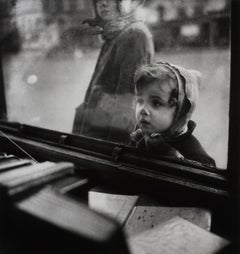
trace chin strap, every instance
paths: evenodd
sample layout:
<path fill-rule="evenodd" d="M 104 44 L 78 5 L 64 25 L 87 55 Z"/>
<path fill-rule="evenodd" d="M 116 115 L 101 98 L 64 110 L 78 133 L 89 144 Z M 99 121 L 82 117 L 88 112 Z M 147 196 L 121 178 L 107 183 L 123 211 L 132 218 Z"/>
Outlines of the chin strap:
<path fill-rule="evenodd" d="M 143 140 L 145 136 L 141 129 L 140 128 L 130 134 L 130 140 L 138 143 L 142 141 Z"/>
<path fill-rule="evenodd" d="M 143 133 L 141 129 L 137 129 L 136 131 L 131 133 L 130 135 L 130 139 L 138 144 L 142 141 L 144 140 L 145 142 L 146 147 L 147 151 L 157 153 L 161 155 L 173 158 L 184 159 L 184 156 L 177 150 L 171 146 L 166 142 L 165 141 L 163 137 L 160 133 L 153 133 L 149 135 Z"/>

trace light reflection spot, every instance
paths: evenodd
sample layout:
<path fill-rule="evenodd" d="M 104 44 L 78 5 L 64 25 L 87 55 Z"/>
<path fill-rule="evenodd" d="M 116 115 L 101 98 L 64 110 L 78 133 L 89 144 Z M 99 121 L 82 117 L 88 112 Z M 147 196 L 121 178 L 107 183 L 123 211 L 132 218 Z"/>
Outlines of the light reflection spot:
<path fill-rule="evenodd" d="M 35 85 L 37 83 L 38 79 L 36 75 L 30 75 L 29 77 L 28 75 L 27 82 L 29 85 Z"/>

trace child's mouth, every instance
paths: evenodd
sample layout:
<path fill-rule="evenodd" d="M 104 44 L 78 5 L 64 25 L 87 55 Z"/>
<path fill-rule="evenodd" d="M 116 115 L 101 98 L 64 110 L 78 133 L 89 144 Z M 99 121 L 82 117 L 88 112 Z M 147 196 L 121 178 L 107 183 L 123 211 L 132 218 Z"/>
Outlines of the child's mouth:
<path fill-rule="evenodd" d="M 104 8 L 104 9 L 101 10 L 101 13 L 106 15 L 107 14 L 109 13 L 109 10 Z"/>
<path fill-rule="evenodd" d="M 149 125 L 150 123 L 144 119 L 143 118 L 140 122 L 141 125 Z"/>

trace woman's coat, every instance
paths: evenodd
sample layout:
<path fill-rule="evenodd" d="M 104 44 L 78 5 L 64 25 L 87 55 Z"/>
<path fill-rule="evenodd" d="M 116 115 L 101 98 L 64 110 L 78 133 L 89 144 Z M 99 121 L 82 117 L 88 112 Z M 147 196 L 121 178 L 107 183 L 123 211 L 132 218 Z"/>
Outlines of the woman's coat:
<path fill-rule="evenodd" d="M 101 49 L 96 66 L 83 103 L 77 108 L 73 128 L 73 132 L 79 134 L 107 140 L 125 143 L 129 142 L 129 134 L 135 129 L 134 82 L 134 75 L 136 70 L 140 65 L 152 62 L 154 54 L 154 48 L 152 39 L 152 35 L 144 23 L 139 20 L 130 24 L 120 31 L 109 35 Z"/>

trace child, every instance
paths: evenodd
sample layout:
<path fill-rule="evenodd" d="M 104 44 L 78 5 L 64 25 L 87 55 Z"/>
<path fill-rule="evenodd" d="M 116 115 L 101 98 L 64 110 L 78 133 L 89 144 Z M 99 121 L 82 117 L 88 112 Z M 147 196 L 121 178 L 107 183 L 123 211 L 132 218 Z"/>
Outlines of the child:
<path fill-rule="evenodd" d="M 135 75 L 136 107 L 136 118 L 139 129 L 131 134 L 132 145 L 149 151 L 156 154 L 178 158 L 184 158 L 202 163 L 209 166 L 215 166 L 215 162 L 205 151 L 197 139 L 192 134 L 196 124 L 190 120 L 192 114 L 196 106 L 198 95 L 198 88 L 200 81 L 200 73 L 193 70 L 188 70 L 182 67 L 160 62 L 140 67 L 137 71 Z"/>

